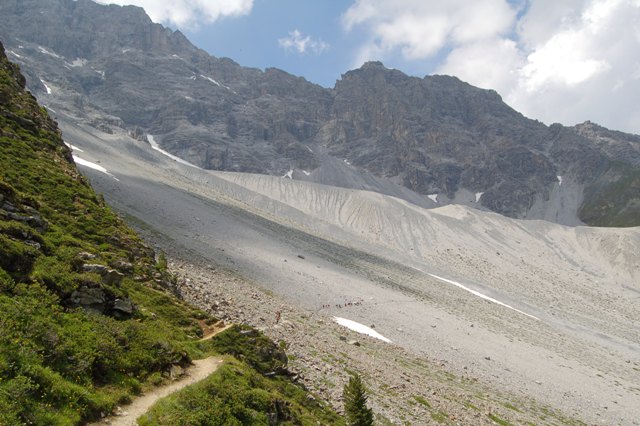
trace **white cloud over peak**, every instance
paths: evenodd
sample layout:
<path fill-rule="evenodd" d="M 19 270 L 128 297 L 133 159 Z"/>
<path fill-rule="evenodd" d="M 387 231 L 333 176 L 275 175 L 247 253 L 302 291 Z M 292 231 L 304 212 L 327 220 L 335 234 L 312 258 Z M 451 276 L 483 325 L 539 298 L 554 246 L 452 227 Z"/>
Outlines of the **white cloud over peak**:
<path fill-rule="evenodd" d="M 509 31 L 514 21 L 516 13 L 505 0 L 441 0 L 435 1 L 413 0 L 357 0 L 353 6 L 346 11 L 342 18 L 343 25 L 348 32 L 357 27 L 364 27 L 369 33 L 370 37 L 362 48 L 362 52 L 390 53 L 399 48 L 405 58 L 410 60 L 427 58 L 450 44 L 466 43 L 493 37 Z"/>
<path fill-rule="evenodd" d="M 589 119 L 616 129 L 640 133 L 640 107 L 634 94 L 640 93 L 640 60 L 637 54 L 640 50 L 640 0 L 529 0 L 520 4 L 509 3 L 505 0 L 479 0 L 475 1 L 453 0 L 398 0 L 391 2 L 380 0 L 357 0 L 341 18 L 346 31 L 361 30 L 369 37 L 356 54 L 356 61 L 401 57 L 407 62 L 444 57 L 436 69 L 425 70 L 425 74 L 433 72 L 454 75 L 477 86 L 497 90 L 510 105 L 529 116 L 549 123 L 559 121 L 565 124 L 573 124 Z"/>
<path fill-rule="evenodd" d="M 253 5 L 253 0 L 102 0 L 101 3 L 105 3 L 123 5 L 134 5 L 143 7 L 154 22 L 174 24 L 179 27 L 196 27 L 199 25 L 213 22 L 225 16 L 238 16 L 245 15 L 251 12 Z"/>
<path fill-rule="evenodd" d="M 297 29 L 294 30 L 289 32 L 287 37 L 278 39 L 278 45 L 286 51 L 289 52 L 293 51 L 299 53 L 299 54 L 312 53 L 317 55 L 323 53 L 331 46 L 320 39 L 315 40 L 309 36 L 304 36 L 304 34 Z"/>

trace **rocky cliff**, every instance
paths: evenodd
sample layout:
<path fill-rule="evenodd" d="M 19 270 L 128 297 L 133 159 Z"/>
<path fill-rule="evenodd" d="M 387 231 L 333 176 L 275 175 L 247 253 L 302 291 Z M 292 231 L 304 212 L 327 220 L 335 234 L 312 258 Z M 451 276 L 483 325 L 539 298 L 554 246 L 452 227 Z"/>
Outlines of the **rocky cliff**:
<path fill-rule="evenodd" d="M 640 138 L 587 123 L 574 127 L 548 126 L 525 117 L 505 104 L 496 92 L 478 89 L 450 76 L 411 77 L 373 61 L 344 74 L 333 89 L 326 89 L 277 69 L 260 70 L 242 67 L 229 59 L 213 57 L 189 43 L 182 34 L 153 23 L 139 7 L 102 6 L 88 0 L 12 0 L 0 4 L 0 36 L 9 47 L 9 55 L 24 66 L 30 88 L 57 114 L 64 114 L 109 133 L 126 131 L 144 140 L 148 134 L 166 150 L 204 168 L 270 174 L 352 188 L 372 190 L 397 196 L 426 207 L 458 203 L 489 209 L 511 217 L 545 219 L 565 224 L 640 225 L 638 170 L 640 166 Z"/>

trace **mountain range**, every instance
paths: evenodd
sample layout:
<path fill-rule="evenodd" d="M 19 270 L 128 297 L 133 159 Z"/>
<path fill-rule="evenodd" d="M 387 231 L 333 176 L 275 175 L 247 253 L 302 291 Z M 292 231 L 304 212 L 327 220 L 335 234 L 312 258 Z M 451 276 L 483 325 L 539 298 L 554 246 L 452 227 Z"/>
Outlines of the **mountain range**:
<path fill-rule="evenodd" d="M 8 0 L 1 3 L 0 37 L 6 45 L 9 58 L 21 64 L 28 86 L 55 116 L 63 114 L 74 122 L 87 123 L 106 134 L 123 131 L 204 169 L 258 173 L 355 189 L 364 189 L 398 197 L 420 206 L 431 208 L 453 203 L 489 210 L 514 218 L 543 219 L 566 225 L 640 226 L 640 136 L 609 130 L 588 121 L 570 128 L 556 123 L 550 126 L 527 118 L 507 105 L 495 91 L 479 89 L 450 76 L 435 75 L 417 79 L 373 61 L 342 75 L 333 88 L 324 88 L 275 68 L 263 70 L 244 67 L 227 58 L 217 58 L 191 44 L 183 34 L 152 22 L 142 8 L 99 5 L 89 0 Z"/>
<path fill-rule="evenodd" d="M 496 92 L 479 89 L 448 76 L 411 77 L 373 61 L 343 75 L 333 88 L 324 88 L 280 70 L 247 68 L 197 49 L 182 34 L 152 22 L 141 8 L 100 5 L 86 0 L 3 0 L 0 11 L 0 69 L 0 424 L 78 424 L 124 410 L 117 407 L 188 368 L 191 359 L 232 354 L 206 381 L 163 400 L 140 418 L 141 424 L 231 424 L 224 412 L 248 424 L 339 424 L 343 400 L 340 389 L 354 371 L 362 375 L 370 391 L 369 403 L 379 424 L 636 424 L 640 416 L 640 338 L 636 329 L 640 311 L 640 230 L 638 226 L 639 137 L 606 129 L 590 122 L 571 127 L 532 121 L 506 105 Z M 209 340 L 200 339 L 223 324 L 240 324 Z"/>

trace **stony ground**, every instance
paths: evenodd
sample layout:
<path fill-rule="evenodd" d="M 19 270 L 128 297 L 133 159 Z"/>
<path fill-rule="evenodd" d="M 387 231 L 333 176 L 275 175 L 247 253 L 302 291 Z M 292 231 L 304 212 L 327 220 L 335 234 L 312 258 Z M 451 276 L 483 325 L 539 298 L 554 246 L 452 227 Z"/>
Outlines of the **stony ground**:
<path fill-rule="evenodd" d="M 260 329 L 276 342 L 285 341 L 290 360 L 290 369 L 297 374 L 300 381 L 320 397 L 329 401 L 338 411 L 342 410 L 341 393 L 351 371 L 356 371 L 362 375 L 370 389 L 370 403 L 381 423 L 404 424 L 540 424 L 575 423 L 562 415 L 527 398 L 507 395 L 470 375 L 450 367 L 447 360 L 418 357 L 393 344 L 389 344 L 351 331 L 336 324 L 331 316 L 319 311 L 301 310 L 268 293 L 234 273 L 211 265 L 175 260 L 169 266 L 179 277 L 179 290 L 184 298 L 227 322 L 247 323 Z"/>
<path fill-rule="evenodd" d="M 639 232 L 632 229 L 567 228 L 543 222 L 516 221 L 455 206 L 426 211 L 376 194 L 343 190 L 266 177 L 212 173 L 183 166 L 151 150 L 145 145 L 118 135 L 96 137 L 81 128 L 65 129 L 69 142 L 82 148 L 83 158 L 100 164 L 114 175 L 92 172 L 90 181 L 105 194 L 105 199 L 157 247 L 177 259 L 176 268 L 185 277 L 184 296 L 223 319 L 248 322 L 289 345 L 292 367 L 315 392 L 339 405 L 339 397 L 348 369 L 361 371 L 372 388 L 372 406 L 395 424 L 435 422 L 536 424 L 569 422 L 541 406 L 551 406 L 568 416 L 592 424 L 637 425 L 640 418 L 640 372 L 637 293 Z M 391 345 L 353 334 L 333 323 L 333 315 L 372 325 L 396 344 Z M 475 292 L 462 290 L 453 279 L 471 287 Z M 477 295 L 494 296 L 493 303 Z M 346 308 L 344 302 L 363 302 Z M 276 324 L 276 313 L 281 312 L 281 321 Z"/>

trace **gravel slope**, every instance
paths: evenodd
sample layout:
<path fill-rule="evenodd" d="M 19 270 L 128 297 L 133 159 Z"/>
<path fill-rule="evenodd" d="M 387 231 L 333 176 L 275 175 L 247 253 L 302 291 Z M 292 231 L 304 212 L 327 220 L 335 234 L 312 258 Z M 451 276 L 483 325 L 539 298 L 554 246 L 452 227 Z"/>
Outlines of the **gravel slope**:
<path fill-rule="evenodd" d="M 106 135 L 89 128 L 81 129 L 62 123 L 66 141 L 85 150 L 78 155 L 107 169 L 113 177 L 90 168 L 83 169 L 107 200 L 166 250 L 178 257 L 229 270 L 275 297 L 299 315 L 304 313 L 323 329 L 336 330 L 329 318 L 337 315 L 369 325 L 394 342 L 393 350 L 346 346 L 371 355 L 366 364 L 359 356 L 347 357 L 353 368 L 364 367 L 380 384 L 375 392 L 382 394 L 391 377 L 401 377 L 412 362 L 427 362 L 440 375 L 453 374 L 452 383 L 464 376 L 497 394 L 507 393 L 520 401 L 539 401 L 518 408 L 527 415 L 508 409 L 501 417 L 541 423 L 554 421 L 529 405 L 543 404 L 588 423 L 635 424 L 640 417 L 640 338 L 636 319 L 640 317 L 640 229 L 570 228 L 539 221 L 518 221 L 460 206 L 426 210 L 403 201 L 378 194 L 262 176 L 206 172 L 176 163 L 142 143 L 120 135 Z M 411 393 L 401 398 L 377 398 L 378 409 L 398 423 L 409 412 Z M 210 292 L 216 282 L 199 269 L 202 297 L 190 296 L 209 309 L 214 309 L 225 291 Z M 341 351 L 341 340 L 319 343 L 325 331 L 305 343 L 318 346 L 314 354 L 307 349 L 304 356 L 321 360 Z M 457 417 L 478 414 L 472 409 L 462 410 L 460 400 L 454 406 Z M 249 310 L 239 308 L 247 321 L 256 322 L 256 305 Z M 478 292 L 518 310 L 477 297 Z M 324 384 L 329 397 L 341 386 Z M 455 400 L 456 386 L 449 386 L 448 400 Z M 287 339 L 295 348 L 300 335 Z M 477 294 L 451 284 L 452 280 Z M 484 421 L 488 414 L 479 410 Z"/>

